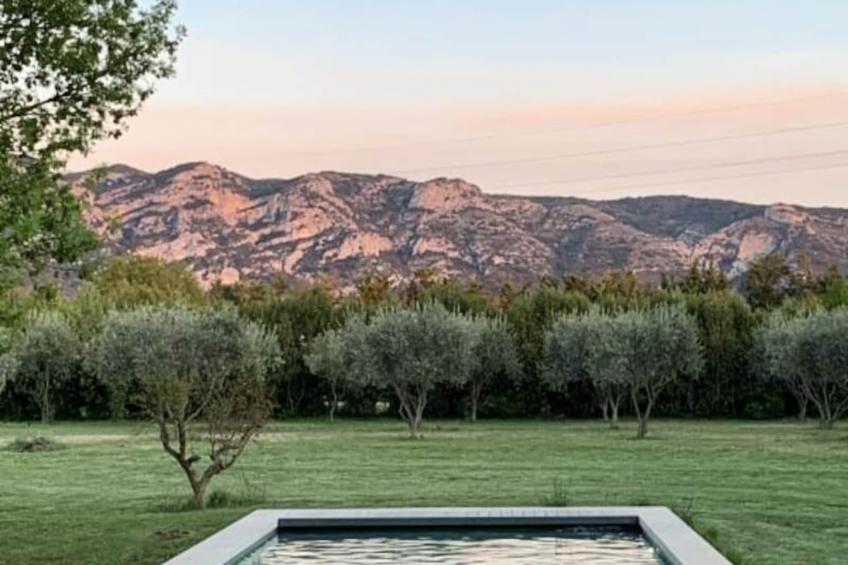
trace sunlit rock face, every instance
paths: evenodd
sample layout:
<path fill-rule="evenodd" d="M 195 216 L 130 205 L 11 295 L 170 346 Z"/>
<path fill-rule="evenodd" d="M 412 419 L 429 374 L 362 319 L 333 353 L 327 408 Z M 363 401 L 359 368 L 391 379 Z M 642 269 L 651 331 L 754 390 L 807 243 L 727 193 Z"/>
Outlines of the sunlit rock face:
<path fill-rule="evenodd" d="M 595 201 L 566 197 L 522 197 L 488 194 L 464 180 L 441 178 L 419 183 L 390 176 L 321 172 L 290 179 L 251 179 L 204 162 L 183 164 L 154 174 L 121 165 L 108 168 L 101 182 L 91 191 L 83 189 L 85 173 L 67 177 L 89 203 L 88 218 L 116 253 L 133 253 L 186 262 L 205 284 L 271 277 L 279 273 L 307 280 L 328 278 L 347 290 L 364 274 L 382 272 L 398 282 L 408 280 L 418 268 L 433 267 L 447 275 L 476 278 L 491 287 L 506 279 L 531 280 L 543 274 L 591 273 L 627 269 L 654 281 L 663 273 L 680 273 L 695 261 L 711 261 L 733 276 L 742 275 L 751 261 L 767 253 L 808 253 L 815 267 L 848 267 L 848 210 L 811 209 L 785 204 L 763 206 L 674 196 Z"/>

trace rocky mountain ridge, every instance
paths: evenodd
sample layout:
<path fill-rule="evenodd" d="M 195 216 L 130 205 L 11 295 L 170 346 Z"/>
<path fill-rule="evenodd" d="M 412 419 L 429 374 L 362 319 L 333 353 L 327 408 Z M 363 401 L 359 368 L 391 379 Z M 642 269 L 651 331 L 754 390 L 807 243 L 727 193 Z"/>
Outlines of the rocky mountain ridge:
<path fill-rule="evenodd" d="M 630 270 L 645 278 L 683 271 L 695 261 L 712 261 L 733 277 L 743 273 L 751 259 L 773 251 L 789 255 L 804 251 L 819 269 L 834 265 L 848 269 L 848 210 L 803 207 L 786 204 L 764 206 L 680 196 L 663 196 L 596 201 L 572 197 L 530 197 L 489 194 L 464 180 L 439 178 L 420 183 L 391 176 L 321 172 L 288 179 L 250 179 L 209 163 L 197 161 L 150 174 L 124 165 L 111 166 L 93 192 L 81 189 L 86 172 L 68 176 L 89 203 L 89 219 L 116 253 L 133 253 L 186 262 L 206 284 L 283 274 L 307 280 L 328 276 L 347 289 L 366 272 L 382 272 L 399 281 L 408 279 L 418 268 L 431 267 L 450 275 L 473 277 L 492 285 L 507 277 L 516 280 L 536 279 L 540 274 L 601 273 L 610 270 Z"/>

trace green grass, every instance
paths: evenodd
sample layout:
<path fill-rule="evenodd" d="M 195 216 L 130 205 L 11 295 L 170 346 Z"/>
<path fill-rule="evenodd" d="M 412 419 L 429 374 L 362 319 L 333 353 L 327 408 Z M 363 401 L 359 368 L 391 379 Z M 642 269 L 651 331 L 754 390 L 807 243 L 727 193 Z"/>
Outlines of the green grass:
<path fill-rule="evenodd" d="M 45 435 L 63 444 L 62 450 L 34 453 L 0 452 L 0 564 L 76 563 L 100 564 L 161 562 L 257 507 L 421 506 L 425 505 L 654 504 L 671 506 L 686 517 L 735 563 L 834 564 L 848 561 L 848 439 L 844 430 L 820 431 L 813 424 L 659 420 L 651 423 L 652 438 L 632 441 L 634 424 L 626 421 L 620 431 L 610 431 L 600 422 L 481 421 L 475 424 L 451 421 L 428 422 L 425 440 L 408 441 L 402 423 L 389 421 L 318 422 L 314 421 L 273 423 L 230 472 L 212 482 L 217 506 L 204 511 L 185 510 L 190 490 L 176 465 L 162 452 L 151 427 L 140 423 L 63 423 L 48 427 L 0 423 L 0 449 L 21 436 Z"/>

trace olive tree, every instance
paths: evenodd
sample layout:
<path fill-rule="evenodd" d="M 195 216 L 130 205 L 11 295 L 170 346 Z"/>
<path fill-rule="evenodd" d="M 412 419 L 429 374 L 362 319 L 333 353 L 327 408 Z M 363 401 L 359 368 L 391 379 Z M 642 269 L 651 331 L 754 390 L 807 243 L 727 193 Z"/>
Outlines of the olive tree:
<path fill-rule="evenodd" d="M 776 313 L 770 317 L 756 335 L 754 352 L 760 365 L 759 374 L 770 380 L 781 384 L 792 394 L 798 406 L 798 419 L 802 421 L 806 420 L 808 406 L 810 399 L 804 377 L 806 369 L 802 365 L 802 361 L 799 354 L 799 325 L 782 313 Z"/>
<path fill-rule="evenodd" d="M 55 397 L 57 389 L 73 375 L 81 357 L 81 344 L 67 319 L 57 311 L 44 311 L 32 314 L 26 322 L 21 339 L 14 347 L 7 360 L 2 363 L 13 377 L 17 386 L 29 393 L 40 409 L 42 423 L 50 423 L 55 412 Z"/>
<path fill-rule="evenodd" d="M 445 382 L 461 385 L 467 382 L 472 366 L 475 332 L 469 319 L 457 314 L 450 313 L 441 305 L 431 304 L 409 309 L 386 309 L 376 313 L 367 328 L 357 362 L 369 370 L 355 373 L 370 383 L 390 388 L 398 399 L 400 416 L 408 423 L 410 438 L 419 438 L 421 425 L 429 394 L 437 384 Z M 361 327 L 347 324 L 343 332 L 362 331 Z"/>
<path fill-rule="evenodd" d="M 472 354 L 472 366 L 468 377 L 470 392 L 470 418 L 472 422 L 476 422 L 479 403 L 483 390 L 499 377 L 515 381 L 521 374 L 521 364 L 519 354 L 513 339 L 504 321 L 498 317 L 494 319 L 481 316 L 473 319 L 473 328 L 476 332 Z"/>
<path fill-rule="evenodd" d="M 268 372 L 279 361 L 279 349 L 275 337 L 256 324 L 244 321 L 232 310 L 198 312 L 180 308 L 145 308 L 134 311 L 114 312 L 107 319 L 102 333 L 89 354 L 89 365 L 108 387 L 119 405 L 124 402 L 129 391 L 137 391 L 138 401 L 158 427 L 160 440 L 165 452 L 176 461 L 189 480 L 197 507 L 205 507 L 207 486 L 214 477 L 232 466 L 269 417 L 272 407 L 267 382 Z M 203 459 L 209 460 L 205 468 L 197 468 Z"/>
<path fill-rule="evenodd" d="M 628 383 L 626 379 L 626 366 L 627 360 L 626 349 L 621 347 L 627 338 L 625 325 L 620 323 L 617 319 L 601 315 L 592 315 L 585 319 L 587 330 L 585 340 L 588 352 L 586 357 L 588 374 L 593 385 L 605 419 L 613 429 L 618 427 L 619 408 L 628 391 Z"/>
<path fill-rule="evenodd" d="M 585 319 L 581 316 L 575 316 L 563 315 L 555 321 L 545 335 L 542 353 L 541 376 L 545 383 L 554 390 L 566 393 L 570 384 L 589 379 L 587 371 L 587 361 L 588 349 L 587 340 L 588 334 Z"/>
<path fill-rule="evenodd" d="M 578 317 L 562 317 L 552 327 L 546 337 L 544 355 L 544 379 L 553 389 L 564 390 L 572 382 L 587 380 L 591 382 L 605 421 L 614 429 L 618 426 L 619 407 L 628 390 L 625 377 L 626 349 L 623 345 L 627 337 L 620 319 L 594 311 Z"/>
<path fill-rule="evenodd" d="M 365 337 L 367 328 L 362 318 L 356 316 L 351 318 L 343 329 L 329 329 L 313 340 L 309 351 L 305 356 L 305 361 L 311 372 L 326 381 L 329 393 L 328 403 L 329 421 L 333 422 L 336 409 L 345 392 L 368 379 L 368 356 L 363 354 Z"/>
<path fill-rule="evenodd" d="M 677 306 L 662 305 L 650 310 L 628 312 L 615 317 L 613 323 L 619 325 L 619 343 L 623 350 L 622 366 L 624 370 L 624 382 L 629 389 L 633 407 L 639 422 L 636 438 L 641 439 L 647 435 L 649 418 L 662 390 L 684 375 L 697 377 L 702 370 L 704 362 L 702 348 L 699 338 L 696 320 L 683 309 Z"/>
<path fill-rule="evenodd" d="M 848 408 L 848 309 L 825 312 L 817 312 L 805 317 L 773 321 L 760 333 L 769 373 L 775 378 L 787 384 L 793 393 L 803 395 L 815 405 L 819 414 L 820 424 L 823 428 L 831 428 Z"/>
<path fill-rule="evenodd" d="M 801 360 L 805 362 L 808 370 L 803 373 L 805 377 L 803 381 L 809 397 L 819 412 L 821 425 L 825 428 L 831 428 L 848 408 L 848 310 L 840 310 L 811 316 L 803 325 L 804 329 L 801 336 L 800 351 Z"/>

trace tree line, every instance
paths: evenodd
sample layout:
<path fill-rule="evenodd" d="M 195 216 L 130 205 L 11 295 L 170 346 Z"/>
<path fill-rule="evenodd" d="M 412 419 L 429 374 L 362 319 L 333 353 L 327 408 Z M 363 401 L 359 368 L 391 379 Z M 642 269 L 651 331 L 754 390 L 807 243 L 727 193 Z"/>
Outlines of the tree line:
<path fill-rule="evenodd" d="M 130 397 L 119 407 L 107 374 L 89 361 L 94 347 L 119 317 L 148 309 L 227 313 L 268 332 L 276 342 L 278 361 L 268 370 L 267 383 L 273 414 L 278 417 L 326 416 L 416 415 L 422 399 L 384 377 L 391 372 L 409 378 L 427 365 L 417 347 L 431 347 L 445 355 L 464 342 L 471 364 L 458 354 L 427 377 L 427 414 L 443 417 L 588 417 L 600 414 L 615 422 L 620 411 L 684 416 L 766 418 L 806 413 L 808 405 L 818 413 L 840 414 L 844 407 L 830 397 L 840 391 L 835 376 L 824 399 L 807 379 L 815 365 L 798 359 L 803 355 L 839 360 L 835 353 L 810 353 L 812 345 L 823 346 L 823 339 L 790 349 L 787 335 L 799 337 L 822 328 L 848 304 L 848 281 L 833 270 L 815 278 L 774 255 L 755 261 L 741 289 L 734 289 L 715 267 L 697 265 L 676 281 L 666 277 L 660 285 L 648 286 L 629 273 L 543 279 L 532 285 L 502 284 L 496 291 L 424 270 L 403 286 L 392 286 L 384 276 L 363 276 L 354 293 L 340 294 L 329 283 L 297 284 L 285 280 L 251 281 L 204 290 L 185 267 L 148 258 L 116 258 L 92 274 L 72 298 L 50 286 L 5 292 L 0 310 L 0 372 L 8 384 L 0 396 L 0 415 L 13 419 L 138 417 L 144 412 Z M 639 403 L 633 401 L 634 384 L 654 362 L 637 356 L 690 330 L 698 352 L 685 354 L 687 368 L 664 386 L 662 396 L 641 388 Z M 443 310 L 445 344 L 419 338 L 435 314 L 425 308 L 437 305 Z M 411 366 L 393 366 L 384 351 L 409 352 Z M 627 381 L 627 364 L 650 363 Z M 833 327 L 835 345 L 846 341 L 839 325 Z M 366 361 L 351 356 L 370 349 L 372 353 Z M 644 337 L 675 328 L 677 335 Z M 405 331 L 409 334 L 406 342 L 391 341 Z"/>

